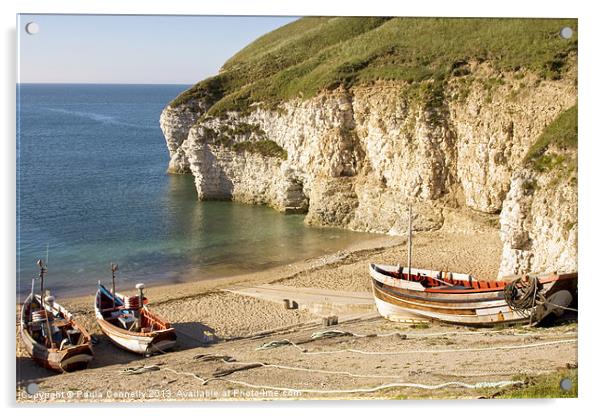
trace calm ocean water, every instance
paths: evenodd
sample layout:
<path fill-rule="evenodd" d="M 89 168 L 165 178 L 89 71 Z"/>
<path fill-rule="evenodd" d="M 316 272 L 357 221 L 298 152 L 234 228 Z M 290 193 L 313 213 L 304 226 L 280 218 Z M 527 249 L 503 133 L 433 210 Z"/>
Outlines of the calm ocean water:
<path fill-rule="evenodd" d="M 161 109 L 186 86 L 179 85 L 64 85 L 22 85 L 18 88 L 17 207 L 17 291 L 20 296 L 30 289 L 31 277 L 37 273 L 36 260 L 49 254 L 47 283 L 58 295 L 93 293 L 97 279 L 110 280 L 110 261 L 120 264 L 119 287 L 128 288 L 138 281 L 168 283 L 190 279 L 191 272 L 198 278 L 210 278 L 258 270 L 321 254 L 341 248 L 350 242 L 366 239 L 368 235 L 340 230 L 312 228 L 304 225 L 302 216 L 285 216 L 268 208 L 227 202 L 198 202 L 191 177 L 167 175 L 168 154 L 158 121 Z"/>

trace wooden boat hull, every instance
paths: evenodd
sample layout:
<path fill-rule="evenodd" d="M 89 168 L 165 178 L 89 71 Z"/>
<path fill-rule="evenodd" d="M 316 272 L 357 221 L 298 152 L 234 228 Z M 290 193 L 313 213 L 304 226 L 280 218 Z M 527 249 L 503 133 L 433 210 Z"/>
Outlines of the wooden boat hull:
<path fill-rule="evenodd" d="M 160 331 L 148 334 L 141 334 L 129 331 L 122 331 L 104 320 L 97 319 L 102 332 L 117 346 L 126 350 L 137 354 L 148 355 L 159 352 L 163 352 L 175 347 L 176 341 L 175 330 L 172 328 L 168 330 Z"/>
<path fill-rule="evenodd" d="M 469 306 L 461 304 L 453 307 L 439 304 L 435 301 L 425 299 L 421 301 L 405 296 L 401 291 L 389 290 L 373 279 L 373 292 L 377 309 L 382 316 L 390 320 L 397 321 L 404 320 L 404 317 L 410 315 L 416 318 L 425 318 L 431 320 L 438 320 L 449 323 L 471 325 L 489 325 L 499 323 L 514 323 L 528 321 L 525 317 L 511 310 L 505 301 L 488 301 L 480 303 L 473 303 Z"/>
<path fill-rule="evenodd" d="M 148 332 L 137 332 L 124 329 L 112 324 L 105 319 L 101 310 L 99 301 L 101 294 L 100 290 L 96 293 L 95 308 L 95 312 L 97 320 L 102 332 L 117 346 L 131 352 L 147 356 L 156 353 L 162 353 L 175 347 L 177 340 L 175 329 L 169 326 L 165 329 Z M 163 322 L 144 307 L 142 312 L 152 319 Z M 121 295 L 117 294 L 118 298 Z"/>
<path fill-rule="evenodd" d="M 20 334 L 24 348 L 37 364 L 44 367 L 57 372 L 70 372 L 87 368 L 93 357 L 93 353 L 90 341 L 90 337 L 83 327 L 75 322 L 70 314 L 60 305 L 55 302 L 53 310 L 60 312 L 73 323 L 71 324 L 80 331 L 83 338 L 83 344 L 72 346 L 63 349 L 57 348 L 49 348 L 37 342 L 27 330 L 26 307 L 33 299 L 31 294 L 25 302 L 21 311 Z M 41 301 L 39 295 L 35 295 L 37 302 Z M 50 311 L 50 306 L 46 305 L 46 309 Z"/>
<path fill-rule="evenodd" d="M 378 271 L 394 270 L 395 266 L 370 265 L 370 272 L 376 307 L 380 314 L 387 319 L 394 321 L 402 321 L 423 319 L 438 320 L 449 323 L 479 326 L 488 326 L 496 324 L 508 324 L 526 322 L 532 318 L 528 315 L 522 314 L 511 309 L 504 297 L 504 290 L 505 282 L 493 283 L 480 282 L 470 289 L 426 288 L 419 283 L 391 277 Z M 575 274 L 540 279 L 546 296 L 563 291 L 567 293 L 574 293 L 577 279 Z M 544 308 L 535 311 L 534 316 L 535 321 L 541 320 L 548 314 L 553 312 L 553 308 Z M 568 294 L 569 298 L 569 304 L 572 299 Z"/>

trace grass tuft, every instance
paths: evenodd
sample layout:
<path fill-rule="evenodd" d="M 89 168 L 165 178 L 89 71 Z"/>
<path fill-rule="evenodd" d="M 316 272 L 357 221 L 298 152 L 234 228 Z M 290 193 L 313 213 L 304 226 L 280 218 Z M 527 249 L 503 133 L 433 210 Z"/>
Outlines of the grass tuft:
<path fill-rule="evenodd" d="M 244 152 L 257 153 L 267 157 L 274 157 L 286 160 L 288 157 L 287 151 L 280 146 L 272 140 L 262 140 L 258 141 L 246 141 L 233 144 L 233 149 L 238 152 Z"/>
<path fill-rule="evenodd" d="M 534 144 L 532 145 L 524 159 L 525 164 L 532 167 L 539 172 L 544 172 L 553 170 L 559 167 L 567 167 L 571 172 L 576 168 L 576 164 L 574 160 L 567 160 L 566 155 L 552 151 L 553 149 L 559 152 L 576 149 L 578 144 L 578 130 L 577 126 L 578 118 L 578 113 L 577 104 L 562 113 L 551 123 L 547 126 Z"/>
<path fill-rule="evenodd" d="M 509 399 L 540 398 L 574 398 L 578 397 L 578 369 L 566 369 L 554 373 L 535 376 L 529 376 L 525 378 L 525 385 L 506 388 L 491 397 Z M 561 388 L 561 382 L 564 378 L 570 380 L 571 387 L 568 391 Z"/>
<path fill-rule="evenodd" d="M 418 322 L 420 323 L 411 324 L 409 327 L 413 329 L 429 329 L 431 325 L 429 323 L 423 322 Z"/>

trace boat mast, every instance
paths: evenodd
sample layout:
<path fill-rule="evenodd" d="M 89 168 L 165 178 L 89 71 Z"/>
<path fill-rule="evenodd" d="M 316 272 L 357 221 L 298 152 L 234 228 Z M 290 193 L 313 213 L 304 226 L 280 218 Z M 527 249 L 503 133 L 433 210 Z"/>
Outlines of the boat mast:
<path fill-rule="evenodd" d="M 35 298 L 35 277 L 36 279 L 35 275 L 32 279 L 31 288 L 31 295 L 30 293 L 31 298 L 31 302 L 33 302 Z M 30 305 L 29 312 L 29 322 L 33 321 L 32 320 L 33 313 L 33 309 Z"/>
<path fill-rule="evenodd" d="M 408 209 L 408 245 L 408 278 L 411 274 L 411 268 L 412 246 L 412 206 L 413 205 L 409 204 Z"/>
<path fill-rule="evenodd" d="M 43 261 L 40 258 L 37 263 L 40 269 L 40 281 L 41 292 L 40 297 L 41 309 L 46 315 L 46 324 L 48 333 L 47 334 L 47 340 L 49 340 L 51 348 L 56 348 L 53 338 L 52 334 L 52 330 L 50 324 L 50 320 L 48 316 L 48 312 L 46 309 L 44 296 L 44 275 L 46 271 Z M 49 312 L 52 314 L 52 311 Z"/>
<path fill-rule="evenodd" d="M 116 298 L 115 279 L 115 273 L 118 269 L 118 265 L 116 264 L 111 263 L 112 279 L 112 285 L 113 305 L 113 311 L 116 307 Z"/>
<path fill-rule="evenodd" d="M 40 270 L 39 276 L 40 278 L 40 294 L 42 299 L 43 299 L 44 293 L 44 276 L 46 269 L 42 260 L 40 258 L 37 262 L 37 264 Z"/>

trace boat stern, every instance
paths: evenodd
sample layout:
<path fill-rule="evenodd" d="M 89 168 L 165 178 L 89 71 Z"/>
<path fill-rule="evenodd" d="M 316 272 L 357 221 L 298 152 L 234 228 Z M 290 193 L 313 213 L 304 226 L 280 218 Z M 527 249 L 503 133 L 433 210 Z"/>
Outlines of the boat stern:
<path fill-rule="evenodd" d="M 67 357 L 61 361 L 61 369 L 65 372 L 71 372 L 81 370 L 88 368 L 89 364 L 94 358 L 92 354 L 87 354 L 81 353 L 83 354 L 72 355 L 74 356 Z"/>
<path fill-rule="evenodd" d="M 161 332 L 154 338 L 152 342 L 148 344 L 145 355 L 152 355 L 158 353 L 164 353 L 172 349 L 176 346 L 177 341 L 177 337 L 174 328 L 169 329 Z"/>

